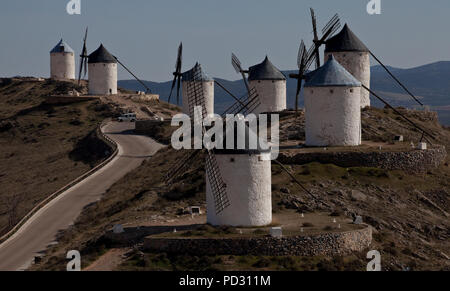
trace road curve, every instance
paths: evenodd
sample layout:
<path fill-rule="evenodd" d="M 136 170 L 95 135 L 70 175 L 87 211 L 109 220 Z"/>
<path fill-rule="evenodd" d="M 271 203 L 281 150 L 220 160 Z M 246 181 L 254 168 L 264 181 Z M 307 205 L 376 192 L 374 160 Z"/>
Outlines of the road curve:
<path fill-rule="evenodd" d="M 142 161 L 156 153 L 163 146 L 150 138 L 133 134 L 134 123 L 121 123 L 113 122 L 108 124 L 103 128 L 103 132 L 117 143 L 119 148 L 118 154 L 112 161 L 89 177 L 63 193 L 37 212 L 18 232 L 0 246 L 0 270 L 23 270 L 29 267 L 34 257 L 47 248 L 50 244 L 54 243 L 58 231 L 63 230 L 72 225 L 85 206 L 100 199 L 102 195 L 115 182 L 140 165 Z"/>

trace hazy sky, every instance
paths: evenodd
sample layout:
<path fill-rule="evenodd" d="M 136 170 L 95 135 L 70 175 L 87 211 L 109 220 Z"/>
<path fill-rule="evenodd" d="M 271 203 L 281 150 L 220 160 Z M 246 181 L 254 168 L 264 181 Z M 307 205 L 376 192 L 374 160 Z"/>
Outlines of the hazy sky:
<path fill-rule="evenodd" d="M 164 81 L 169 79 L 174 68 L 177 46 L 181 40 L 184 44 L 184 71 L 192 66 L 197 60 L 201 62 L 208 74 L 215 77 L 238 79 L 230 63 L 230 55 L 232 51 L 238 55 L 245 67 L 261 62 L 267 53 L 276 66 L 283 70 L 294 69 L 300 39 L 304 38 L 310 46 L 312 33 L 309 7 L 315 8 L 321 28 L 337 11 L 341 17 L 371 50 L 389 65 L 400 67 L 413 67 L 437 61 L 450 59 L 450 0 L 382 0 L 382 15 L 367 15 L 366 6 L 369 0 L 170 0 L 81 0 L 82 16 L 66 14 L 66 5 L 70 0 L 0 0 L 0 76 L 27 75 L 48 77 L 49 73 L 49 52 L 62 36 L 79 55 L 82 45 L 82 39 L 85 27 L 89 25 L 88 49 L 90 53 L 102 43 L 114 54 L 137 73 L 143 80 Z M 119 70 L 119 79 L 131 78 L 124 70 Z"/>

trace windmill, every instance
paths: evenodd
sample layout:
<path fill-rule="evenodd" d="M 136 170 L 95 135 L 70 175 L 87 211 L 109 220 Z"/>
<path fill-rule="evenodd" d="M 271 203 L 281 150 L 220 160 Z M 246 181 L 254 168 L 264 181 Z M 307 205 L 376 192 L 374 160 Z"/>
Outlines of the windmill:
<path fill-rule="evenodd" d="M 86 76 L 87 72 L 88 63 L 87 44 L 86 46 L 88 33 L 88 28 L 87 26 L 85 33 L 85 35 L 83 41 L 83 45 L 82 52 L 80 56 L 80 64 L 78 81 L 78 85 L 80 85 L 82 74 L 83 72 L 83 78 Z"/>
<path fill-rule="evenodd" d="M 181 85 L 181 81 L 182 73 L 181 74 L 182 66 L 182 59 L 183 45 L 181 42 L 178 49 L 178 52 L 175 66 L 175 70 L 173 73 L 174 77 L 171 88 L 170 94 L 168 98 L 168 102 L 170 103 L 171 97 L 176 84 L 177 86 L 177 104 L 179 104 L 180 89 Z"/>
<path fill-rule="evenodd" d="M 205 168 L 210 186 L 214 202 L 215 213 L 218 215 L 231 205 L 227 192 L 227 186 L 222 178 L 222 174 L 217 161 L 213 150 L 206 150 L 207 157 L 206 158 Z M 200 106 L 204 117 L 206 113 L 205 104 L 205 99 L 203 95 L 203 83 L 200 82 L 202 77 L 201 66 L 199 65 L 194 67 L 193 72 L 193 79 L 198 81 L 189 82 L 187 90 L 187 95 L 190 106 L 190 113 L 193 117 L 195 107 Z M 182 175 L 194 162 L 195 157 L 205 150 L 197 150 L 186 154 L 167 174 L 164 182 L 168 185 L 172 185 L 176 178 Z M 236 103 L 223 113 L 222 118 L 231 111 L 235 114 L 240 114 L 243 112 L 251 112 L 258 100 L 258 95 L 255 89 L 251 88 L 249 94 L 241 98 L 236 100 Z M 279 161 L 273 161 L 281 166 L 282 170 L 286 172 L 303 190 L 315 200 L 318 199 L 304 187 L 299 182 Z M 202 130 L 204 135 L 206 129 L 203 125 Z"/>
<path fill-rule="evenodd" d="M 297 80 L 297 85 L 295 106 L 295 110 L 298 111 L 298 100 L 302 86 L 302 83 L 305 78 L 306 73 L 314 61 L 316 64 L 316 68 L 320 68 L 320 47 L 326 43 L 326 41 L 341 27 L 339 15 L 335 14 L 322 30 L 322 36 L 323 37 L 319 38 L 317 28 L 317 19 L 314 11 L 312 8 L 310 9 L 312 20 L 314 38 L 313 40 L 313 44 L 307 51 L 305 44 L 303 40 L 301 41 L 298 53 L 297 60 L 297 65 L 299 69 L 298 74 L 290 74 L 289 77 Z"/>
<path fill-rule="evenodd" d="M 207 150 L 207 156 L 205 166 L 214 199 L 216 214 L 220 213 L 230 205 L 226 190 L 226 185 L 223 181 L 217 162 L 212 150 Z M 190 115 L 194 117 L 194 109 L 196 106 L 201 108 L 203 116 L 206 116 L 205 98 L 203 94 L 203 84 L 201 81 L 203 73 L 200 64 L 197 64 L 192 71 L 192 82 L 188 82 L 187 89 L 187 96 L 189 107 Z M 223 118 L 226 114 L 239 114 L 244 112 L 248 113 L 259 104 L 258 100 L 258 95 L 255 89 L 249 89 L 247 94 L 240 98 L 236 97 L 224 87 L 219 85 L 236 100 L 236 103 L 227 109 L 222 115 Z M 191 165 L 193 160 L 202 150 L 196 150 L 192 153 L 190 153 L 181 159 L 179 163 L 166 175 L 166 184 L 170 184 Z M 181 70 L 181 58 L 177 59 L 177 69 L 180 68 L 176 72 Z M 175 77 L 174 82 L 175 82 L 179 74 L 174 73 Z M 203 134 L 206 129 L 203 126 Z M 246 82 L 245 74 L 243 74 L 244 79 Z"/>

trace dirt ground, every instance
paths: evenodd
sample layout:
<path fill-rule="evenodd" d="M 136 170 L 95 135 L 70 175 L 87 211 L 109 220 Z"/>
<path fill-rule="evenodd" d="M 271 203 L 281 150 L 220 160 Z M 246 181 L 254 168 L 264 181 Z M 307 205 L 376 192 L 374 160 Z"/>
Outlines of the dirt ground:
<path fill-rule="evenodd" d="M 345 168 L 330 164 L 313 163 L 305 165 L 293 165 L 287 166 L 298 181 L 314 195 L 314 200 L 275 164 L 272 164 L 272 201 L 274 217 L 293 211 L 304 214 L 335 213 L 346 220 L 361 214 L 363 221 L 375 229 L 372 248 L 382 253 L 383 270 L 450 270 L 449 256 L 450 252 L 449 220 L 446 214 L 450 212 L 450 169 L 448 160 L 438 168 L 419 175 L 411 175 L 403 172 L 361 167 Z M 158 223 L 167 224 L 174 223 L 185 214 L 185 210 L 189 205 L 205 206 L 204 156 L 198 156 L 174 183 L 168 186 L 163 181 L 166 173 L 184 156 L 186 152 L 165 148 L 111 188 L 101 201 L 85 209 L 73 227 L 62 233 L 58 245 L 49 249 L 42 263 L 31 268 L 40 270 L 62 269 L 65 264 L 64 255 L 66 249 L 81 249 L 87 266 L 111 248 L 102 236 L 116 224 L 139 225 Z M 141 252 L 137 241 L 132 252 L 117 269 L 124 270 L 208 270 L 212 269 L 230 270 L 362 270 L 367 263 L 364 254 L 355 254 L 351 257 L 339 258 L 308 258 L 200 257 L 173 257 L 166 254 L 146 254 Z M 404 135 L 406 143 L 419 141 L 422 135 L 389 110 L 372 108 L 363 111 L 363 138 L 378 143 L 389 143 L 395 135 Z M 439 125 L 437 118 L 432 112 L 404 111 L 407 116 L 434 134 L 436 143 L 450 147 L 450 130 Z M 282 140 L 298 142 L 304 139 L 303 118 L 301 114 L 288 114 L 281 118 L 280 132 Z"/>

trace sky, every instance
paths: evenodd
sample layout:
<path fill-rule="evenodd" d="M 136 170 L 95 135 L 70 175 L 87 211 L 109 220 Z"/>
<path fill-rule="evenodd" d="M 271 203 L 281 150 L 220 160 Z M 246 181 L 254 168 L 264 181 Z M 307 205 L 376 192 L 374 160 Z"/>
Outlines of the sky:
<path fill-rule="evenodd" d="M 240 78 L 231 65 L 231 51 L 238 56 L 245 67 L 260 63 L 267 54 L 272 62 L 281 70 L 295 69 L 299 41 L 304 38 L 309 47 L 312 39 L 312 29 L 309 8 L 314 7 L 320 29 L 336 12 L 340 15 L 342 23 L 348 23 L 350 27 L 359 37 L 384 63 L 395 67 L 410 68 L 438 61 L 450 60 L 450 38 L 447 33 L 450 26 L 450 0 L 381 0 L 382 13 L 378 15 L 369 15 L 366 10 L 367 0 L 187 0 L 81 0 L 81 15 L 69 15 L 66 11 L 67 0 L 0 0 L 0 78 L 13 75 L 49 77 L 49 52 L 62 37 L 76 51 L 77 57 L 80 53 L 85 27 L 89 25 L 88 52 L 95 50 L 101 43 L 142 79 L 156 81 L 166 81 L 171 79 L 175 64 L 178 44 L 182 41 L 184 48 L 183 70 L 187 70 L 199 61 L 210 76 L 235 80 Z M 122 68 L 119 72 L 119 79 L 129 79 L 133 78 Z"/>

